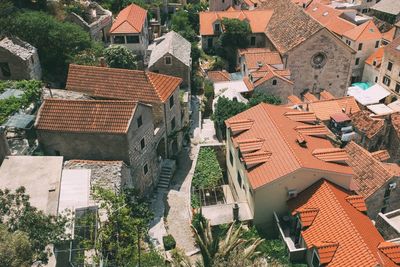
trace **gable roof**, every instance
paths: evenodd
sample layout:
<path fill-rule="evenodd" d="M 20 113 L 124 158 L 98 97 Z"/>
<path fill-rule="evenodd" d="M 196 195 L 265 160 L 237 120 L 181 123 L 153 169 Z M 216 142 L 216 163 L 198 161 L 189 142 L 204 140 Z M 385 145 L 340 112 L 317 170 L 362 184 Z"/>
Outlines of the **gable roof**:
<path fill-rule="evenodd" d="M 365 63 L 369 65 L 377 67 L 378 68 L 380 67 L 384 53 L 384 47 L 380 47 L 365 60 Z M 375 65 L 374 66 L 374 61 L 375 61 Z"/>
<path fill-rule="evenodd" d="M 83 133 L 98 133 L 121 134 L 127 133 L 132 118 L 136 109 L 137 102 L 131 101 L 94 100 L 76 100 L 54 99 L 46 99 L 40 108 L 35 124 L 36 129 L 40 130 L 58 132 Z"/>
<path fill-rule="evenodd" d="M 397 37 L 395 40 L 386 46 L 385 45 L 384 52 L 386 54 L 384 55 L 389 54 L 393 56 L 397 58 L 396 59 L 400 60 L 400 37 Z"/>
<path fill-rule="evenodd" d="M 358 194 L 367 198 L 373 194 L 383 186 L 393 177 L 393 173 L 380 161 L 374 157 L 374 155 L 352 141 L 345 148 L 349 156 L 348 163 L 352 168 L 355 174 L 353 180 L 357 188 L 355 190 Z"/>
<path fill-rule="evenodd" d="M 353 198 L 352 194 L 344 189 L 325 180 L 321 179 L 299 194 L 296 198 L 289 200 L 288 204 L 291 211 L 295 215 L 306 209 L 319 209 L 311 225 L 308 226 L 304 225 L 301 233 L 302 237 L 305 242 L 308 249 L 315 248 L 318 252 L 320 259 L 325 266 L 358 266 L 362 267 L 389 266 L 396 266 L 378 247 L 384 240 L 365 213 L 361 212 L 348 201 L 349 197 Z"/>
<path fill-rule="evenodd" d="M 132 4 L 121 10 L 113 24 L 109 32 L 113 34 L 136 33 L 140 33 L 142 31 L 144 23 L 147 17 L 147 11 L 139 6 L 134 4 Z"/>
<path fill-rule="evenodd" d="M 367 138 L 371 139 L 372 138 L 382 130 L 384 126 L 384 120 L 382 119 L 375 119 L 369 115 L 373 114 L 369 111 L 363 110 L 353 114 L 352 113 L 350 117 L 352 121 L 352 125 L 356 128 L 357 131 L 362 133 L 365 134 Z"/>
<path fill-rule="evenodd" d="M 213 26 L 215 22 L 220 21 L 224 18 L 233 19 L 238 19 L 242 21 L 246 20 L 249 23 L 252 33 L 264 33 L 265 30 L 272 16 L 273 10 L 258 10 L 237 10 L 217 11 L 211 12 L 213 11 L 199 12 L 200 20 L 200 35 L 214 35 L 214 28 Z"/>
<path fill-rule="evenodd" d="M 265 32 L 268 37 L 279 52 L 283 54 L 292 49 L 303 42 L 308 39 L 323 28 L 323 26 L 308 15 L 300 7 L 288 0 L 269 0 L 263 2 L 262 6 L 265 8 L 274 10 L 272 17 L 268 24 L 267 28 Z"/>
<path fill-rule="evenodd" d="M 82 92 L 94 97 L 109 99 L 129 100 L 146 102 L 147 103 L 153 103 L 166 102 L 169 97 L 173 94 L 182 81 L 181 78 L 144 71 L 122 69 L 102 67 L 88 66 L 70 64 L 67 80 L 66 89 L 68 90 Z"/>
<path fill-rule="evenodd" d="M 223 71 L 208 71 L 207 74 L 208 79 L 215 83 L 218 82 L 223 82 L 230 81 L 231 79 L 230 74 L 225 70 L 221 70 Z"/>
<path fill-rule="evenodd" d="M 353 96 L 344 97 L 335 99 L 323 100 L 319 100 L 308 103 L 308 110 L 313 112 L 316 114 L 317 118 L 323 121 L 329 120 L 333 114 L 337 114 L 344 113 L 348 115 L 356 113 L 360 111 L 360 109 L 358 105 Z"/>
<path fill-rule="evenodd" d="M 279 53 L 275 51 L 273 51 L 273 52 L 266 48 L 249 48 L 245 49 L 239 49 L 239 54 L 244 57 L 246 63 L 246 67 L 249 69 L 257 69 L 261 66 L 266 65 L 279 65 L 283 64 L 283 62 Z"/>
<path fill-rule="evenodd" d="M 309 168 L 351 175 L 352 171 L 350 167 L 318 159 L 312 153 L 315 149 L 322 148 L 334 148 L 328 140 L 310 135 L 302 135 L 306 143 L 306 147 L 300 146 L 297 140 L 300 133 L 297 131 L 296 127 L 309 125 L 310 120 L 315 121 L 315 114 L 307 112 L 298 112 L 282 106 L 276 106 L 262 103 L 243 112 L 225 121 L 227 128 L 231 129 L 233 133 L 232 139 L 234 143 L 242 140 L 255 139 L 265 139 L 260 150 L 261 151 L 267 151 L 271 153 L 267 161 L 251 168 L 246 170 L 249 181 L 253 189 L 255 189 L 269 183 L 285 175 L 301 168 Z M 233 127 L 238 128 L 243 122 L 247 122 L 246 126 L 239 131 L 234 131 Z"/>
<path fill-rule="evenodd" d="M 148 66 L 149 68 L 165 55 L 168 54 L 174 57 L 180 61 L 184 64 L 189 67 L 191 64 L 191 46 L 190 42 L 174 31 L 171 31 L 158 39 L 159 42 L 157 42 L 150 55 L 150 58 Z"/>
<path fill-rule="evenodd" d="M 293 84 L 293 83 L 290 79 L 290 71 L 286 69 L 279 69 L 274 67 L 270 65 L 265 65 L 250 73 L 252 80 L 249 79 L 249 77 L 244 77 L 243 80 L 249 91 L 251 91 L 255 88 L 261 85 L 265 82 L 273 78 L 278 78 L 285 82 L 290 83 L 288 84 Z"/>
<path fill-rule="evenodd" d="M 342 35 L 352 40 L 360 42 L 362 41 L 375 40 L 380 40 L 382 37 L 382 35 L 377 27 L 373 21 L 374 20 L 370 20 L 346 32 Z"/>

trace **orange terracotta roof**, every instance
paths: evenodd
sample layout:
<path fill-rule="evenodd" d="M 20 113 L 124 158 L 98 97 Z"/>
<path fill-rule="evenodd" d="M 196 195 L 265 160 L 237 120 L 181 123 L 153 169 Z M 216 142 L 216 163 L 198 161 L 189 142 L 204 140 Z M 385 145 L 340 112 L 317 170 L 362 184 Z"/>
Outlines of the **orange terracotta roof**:
<path fill-rule="evenodd" d="M 391 115 L 391 122 L 393 127 L 397 134 L 398 135 L 400 135 L 400 115 L 399 113 L 395 113 Z"/>
<path fill-rule="evenodd" d="M 349 202 L 353 207 L 362 212 L 366 212 L 367 210 L 366 203 L 365 205 L 365 200 L 363 196 L 356 195 L 352 195 L 345 198 L 347 202 Z"/>
<path fill-rule="evenodd" d="M 231 80 L 230 75 L 227 71 L 223 70 L 224 71 L 208 71 L 207 74 L 208 79 L 215 83 L 216 82 L 229 81 Z"/>
<path fill-rule="evenodd" d="M 295 111 L 289 111 L 284 114 L 284 115 L 291 120 L 299 122 L 309 123 L 313 123 L 317 121 L 317 118 L 313 112 Z"/>
<path fill-rule="evenodd" d="M 378 249 L 378 245 L 384 240 L 365 213 L 361 212 L 350 203 L 347 198 L 353 194 L 344 189 L 326 180 L 321 179 L 299 194 L 296 198 L 289 200 L 288 204 L 291 212 L 297 214 L 297 210 L 303 210 L 307 208 L 320 209 L 311 226 L 306 228 L 301 231 L 301 235 L 308 249 L 316 248 L 320 258 L 325 266 L 346 267 L 350 266 L 357 267 L 396 266 L 387 256 Z"/>
<path fill-rule="evenodd" d="M 336 98 L 329 92 L 330 91 L 325 90 L 323 90 L 320 94 L 320 99 L 323 100 L 331 100 Z"/>
<path fill-rule="evenodd" d="M 252 81 L 246 77 L 245 78 L 245 83 L 249 91 L 251 91 L 255 88 L 261 85 L 265 82 L 273 78 L 276 78 L 288 83 L 293 84 L 293 82 L 289 80 L 290 76 L 290 71 L 288 70 L 283 70 L 277 69 L 270 65 L 265 65 L 263 66 L 262 66 L 258 69 L 250 73 L 251 78 L 252 76 Z"/>
<path fill-rule="evenodd" d="M 66 87 L 67 90 L 82 92 L 94 97 L 109 99 L 115 99 L 141 101 L 148 103 L 153 103 L 166 102 L 182 82 L 181 78 L 149 72 L 134 70 L 100 67 L 78 65 L 70 64 Z"/>
<path fill-rule="evenodd" d="M 393 174 L 387 166 L 378 160 L 369 152 L 363 148 L 352 141 L 346 145 L 345 149 L 349 157 L 347 161 L 352 168 L 355 174 L 353 180 L 357 188 L 355 190 L 358 194 L 366 198 L 370 196 L 385 185 L 393 176 Z"/>
<path fill-rule="evenodd" d="M 333 32 L 341 36 L 346 32 L 358 26 L 340 17 L 345 11 L 337 9 L 331 7 L 314 1 L 314 2 L 309 5 L 305 10 L 307 14 L 308 14 L 328 29 Z"/>
<path fill-rule="evenodd" d="M 230 128 L 234 135 L 240 132 L 245 131 L 250 129 L 254 123 L 254 120 L 250 119 L 239 119 L 237 120 L 229 120 L 228 124 L 227 122 L 227 127 Z"/>
<path fill-rule="evenodd" d="M 305 101 L 307 102 L 311 102 L 318 101 L 318 98 L 309 92 L 305 93 L 307 94 L 303 94 L 305 95 L 303 96 Z"/>
<path fill-rule="evenodd" d="M 214 28 L 213 26 L 216 21 L 221 22 L 223 18 L 245 20 L 249 23 L 252 33 L 264 33 L 265 30 L 272 16 L 273 10 L 228 10 L 226 11 L 222 11 L 214 12 L 208 11 L 199 13 L 200 19 L 200 35 L 214 35 Z"/>
<path fill-rule="evenodd" d="M 362 24 L 344 33 L 343 36 L 344 36 L 352 40 L 359 42 L 371 40 L 380 40 L 382 37 L 382 35 L 377 27 L 373 21 L 374 20 L 369 20 L 369 21 Z"/>
<path fill-rule="evenodd" d="M 339 246 L 339 244 L 338 243 L 328 242 L 318 242 L 313 246 L 317 249 L 319 257 L 320 264 L 323 265 L 329 264 L 333 259 L 337 250 Z"/>
<path fill-rule="evenodd" d="M 238 141 L 237 146 L 238 146 L 241 153 L 247 153 L 257 151 L 261 149 L 265 140 L 263 139 L 257 138 L 253 138 L 255 139 L 240 140 Z"/>
<path fill-rule="evenodd" d="M 394 39 L 395 34 L 396 30 L 396 27 L 392 27 L 390 30 L 384 33 L 382 33 L 382 39 L 387 40 L 387 41 L 392 42 Z"/>
<path fill-rule="evenodd" d="M 232 130 L 232 126 L 235 121 L 242 121 L 252 117 L 251 126 L 245 131 L 235 134 L 231 137 L 234 143 L 238 143 L 241 140 L 246 140 L 258 138 L 265 140 L 260 151 L 268 151 L 272 153 L 267 162 L 262 163 L 251 169 L 247 170 L 247 177 L 253 189 L 260 187 L 301 168 L 309 168 L 327 171 L 328 172 L 341 173 L 345 175 L 352 175 L 352 170 L 347 166 L 320 160 L 312 155 L 312 151 L 321 148 L 334 148 L 328 139 L 306 135 L 302 136 L 306 142 L 306 146 L 300 146 L 297 140 L 299 134 L 295 127 L 310 125 L 300 121 L 292 120 L 297 119 L 295 114 L 300 114 L 300 120 L 306 118 L 306 122 L 315 121 L 315 115 L 309 112 L 296 112 L 287 107 L 271 105 L 262 103 L 243 112 L 227 120 L 225 125 Z"/>
<path fill-rule="evenodd" d="M 371 139 L 372 138 L 383 130 L 384 126 L 384 120 L 382 119 L 375 119 L 370 116 L 372 114 L 368 111 L 364 110 L 353 114 L 350 117 L 352 121 L 353 126 L 355 127 L 357 131 L 365 134 L 367 138 Z M 392 117 L 393 119 L 393 114 Z"/>
<path fill-rule="evenodd" d="M 294 129 L 298 132 L 303 135 L 318 136 L 325 136 L 329 134 L 330 132 L 328 128 L 324 125 L 305 125 L 303 126 L 298 126 Z"/>
<path fill-rule="evenodd" d="M 400 61 L 400 50 L 396 49 L 400 46 L 400 37 L 398 37 L 394 40 L 384 48 L 384 52 L 386 55 L 386 53 L 391 55 L 395 58 Z"/>
<path fill-rule="evenodd" d="M 392 175 L 395 176 L 400 176 L 400 166 L 398 164 L 394 163 L 390 163 L 382 162 L 382 163 L 387 171 Z"/>
<path fill-rule="evenodd" d="M 315 149 L 312 153 L 312 155 L 321 160 L 328 162 L 344 163 L 348 160 L 348 156 L 345 150 L 340 148 L 322 148 L 320 149 Z"/>
<path fill-rule="evenodd" d="M 365 60 L 365 63 L 369 65 L 378 67 L 379 68 L 381 64 L 384 53 L 384 47 L 380 47 Z M 375 65 L 374 63 L 375 61 Z"/>
<path fill-rule="evenodd" d="M 298 213 L 301 222 L 302 228 L 311 226 L 319 211 L 319 209 L 315 208 L 307 208 L 305 209 L 301 209 L 297 210 L 297 215 Z"/>
<path fill-rule="evenodd" d="M 122 134 L 127 133 L 132 118 L 136 108 L 137 102 L 129 101 L 94 100 L 76 100 L 54 99 L 46 99 L 40 108 L 35 125 L 36 129 L 40 130 L 61 132 L 82 133 L 99 133 Z"/>
<path fill-rule="evenodd" d="M 110 30 L 110 33 L 115 34 L 138 33 L 142 31 L 145 20 L 147 17 L 147 11 L 135 4 L 132 4 L 121 10 L 113 24 Z"/>
<path fill-rule="evenodd" d="M 245 49 L 248 51 L 242 50 L 238 52 L 243 56 L 246 63 L 246 67 L 249 69 L 257 69 L 265 65 L 282 65 L 283 63 L 280 54 L 277 52 L 272 52 L 267 49 L 264 49 L 264 51 L 259 51 L 259 49 L 255 50 L 251 49 Z"/>
<path fill-rule="evenodd" d="M 258 151 L 256 152 L 248 153 L 244 153 L 242 156 L 243 161 L 246 165 L 247 170 L 248 169 L 253 167 L 256 165 L 267 162 L 271 156 L 272 154 L 271 152 L 267 151 Z"/>
<path fill-rule="evenodd" d="M 300 104 L 302 103 L 301 99 L 294 95 L 290 95 L 289 97 L 288 95 L 288 99 L 290 103 L 295 104 L 295 105 Z"/>
<path fill-rule="evenodd" d="M 390 157 L 390 156 L 387 150 L 381 150 L 373 152 L 370 154 L 376 159 L 380 161 L 385 161 L 391 158 Z"/>
<path fill-rule="evenodd" d="M 307 104 L 309 111 L 314 112 L 318 119 L 325 121 L 330 120 L 331 116 L 334 114 L 344 113 L 349 115 L 361 111 L 356 101 L 353 96 L 338 98 L 326 100 L 318 100 Z"/>
<path fill-rule="evenodd" d="M 399 265 L 400 263 L 400 244 L 389 242 L 382 242 L 378 247 L 382 253 L 383 253 L 395 263 Z"/>

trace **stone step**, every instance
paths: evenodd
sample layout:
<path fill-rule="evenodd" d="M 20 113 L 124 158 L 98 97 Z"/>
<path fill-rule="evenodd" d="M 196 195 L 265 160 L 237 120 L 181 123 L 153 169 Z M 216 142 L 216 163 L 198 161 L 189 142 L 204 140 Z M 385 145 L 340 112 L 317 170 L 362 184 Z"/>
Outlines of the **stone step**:
<path fill-rule="evenodd" d="M 169 184 L 158 184 L 157 188 L 169 188 Z"/>
<path fill-rule="evenodd" d="M 172 177 L 168 175 L 161 175 L 158 177 L 162 178 L 171 179 Z"/>
<path fill-rule="evenodd" d="M 170 179 L 161 178 L 160 177 L 159 182 L 164 182 L 169 183 L 170 181 Z"/>

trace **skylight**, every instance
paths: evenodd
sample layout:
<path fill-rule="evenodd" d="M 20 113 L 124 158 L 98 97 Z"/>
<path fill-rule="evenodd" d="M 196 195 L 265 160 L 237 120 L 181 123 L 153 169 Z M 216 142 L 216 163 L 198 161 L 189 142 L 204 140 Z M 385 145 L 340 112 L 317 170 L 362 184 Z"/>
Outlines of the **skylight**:
<path fill-rule="evenodd" d="M 323 15 L 323 16 L 327 16 L 328 14 L 328 12 L 324 12 Z"/>

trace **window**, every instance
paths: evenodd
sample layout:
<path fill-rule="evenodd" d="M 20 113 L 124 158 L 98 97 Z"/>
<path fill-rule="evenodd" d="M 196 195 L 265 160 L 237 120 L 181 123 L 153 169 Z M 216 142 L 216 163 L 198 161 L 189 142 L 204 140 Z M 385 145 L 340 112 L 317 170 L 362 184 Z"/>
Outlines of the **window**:
<path fill-rule="evenodd" d="M 377 42 L 376 40 L 375 47 L 376 48 L 378 48 L 380 43 L 379 39 Z"/>
<path fill-rule="evenodd" d="M 61 151 L 55 150 L 55 154 L 56 156 L 60 156 L 61 155 L 60 152 Z"/>
<path fill-rule="evenodd" d="M 378 77 L 376 75 L 375 79 L 375 83 L 379 82 L 378 81 Z"/>
<path fill-rule="evenodd" d="M 395 90 L 398 94 L 400 91 L 400 84 L 398 83 L 396 83 Z"/>
<path fill-rule="evenodd" d="M 237 174 L 237 178 L 239 186 L 240 187 L 242 187 L 242 178 L 238 170 Z"/>
<path fill-rule="evenodd" d="M 229 157 L 230 163 L 233 167 L 233 156 L 231 151 L 229 151 Z"/>
<path fill-rule="evenodd" d="M 346 40 L 346 44 L 350 46 L 351 45 L 351 41 L 350 40 Z"/>
<path fill-rule="evenodd" d="M 171 130 L 174 130 L 176 126 L 175 116 L 171 121 Z"/>
<path fill-rule="evenodd" d="M 387 69 L 389 71 L 391 71 L 393 66 L 393 63 L 392 62 L 388 62 Z"/>
<path fill-rule="evenodd" d="M 169 104 L 170 110 L 174 105 L 174 95 L 172 95 L 169 100 Z"/>
<path fill-rule="evenodd" d="M 273 86 L 277 85 L 277 80 L 275 78 L 272 82 L 272 85 L 275 85 Z"/>
<path fill-rule="evenodd" d="M 385 191 L 384 196 L 385 199 L 390 197 L 390 195 L 391 191 L 389 187 L 387 187 Z"/>
<path fill-rule="evenodd" d="M 5 77 L 9 77 L 11 76 L 11 72 L 9 66 L 9 64 L 7 63 L 0 63 L 0 68 L 3 76 Z"/>
<path fill-rule="evenodd" d="M 373 61 L 373 66 L 376 66 L 376 60 Z"/>
<path fill-rule="evenodd" d="M 220 25 L 221 24 L 218 23 L 214 24 L 214 30 L 215 34 L 219 34 L 220 32 Z"/>
<path fill-rule="evenodd" d="M 385 84 L 386 86 L 390 86 L 391 80 L 388 76 L 384 76 L 383 78 L 383 82 L 382 80 L 383 84 Z"/>
<path fill-rule="evenodd" d="M 127 43 L 139 43 L 139 36 L 126 36 Z"/>
<path fill-rule="evenodd" d="M 143 123 L 142 120 L 142 116 L 140 115 L 137 119 L 137 127 L 140 128 Z"/>
<path fill-rule="evenodd" d="M 207 46 L 208 48 L 212 48 L 213 46 L 213 38 L 211 37 L 207 39 Z"/>
<path fill-rule="evenodd" d="M 143 171 L 145 175 L 148 173 L 148 166 L 146 163 L 143 168 Z"/>
<path fill-rule="evenodd" d="M 113 36 L 114 43 L 117 44 L 125 44 L 125 36 Z"/>
<path fill-rule="evenodd" d="M 363 46 L 363 43 L 360 43 L 358 46 L 358 51 L 361 51 Z"/>
<path fill-rule="evenodd" d="M 315 267 L 319 267 L 320 265 L 320 261 L 317 253 L 316 250 L 314 250 L 312 258 L 312 266 Z"/>
<path fill-rule="evenodd" d="M 172 65 L 172 58 L 170 56 L 166 56 L 168 57 L 165 57 L 165 64 L 168 65 Z"/>
<path fill-rule="evenodd" d="M 360 58 L 356 58 L 355 63 L 355 65 L 359 65 Z"/>
<path fill-rule="evenodd" d="M 257 45 L 256 44 L 256 37 L 251 37 L 250 41 L 250 45 L 253 46 Z"/>
<path fill-rule="evenodd" d="M 140 143 L 140 144 L 142 151 L 145 147 L 145 140 L 143 137 Z"/>

